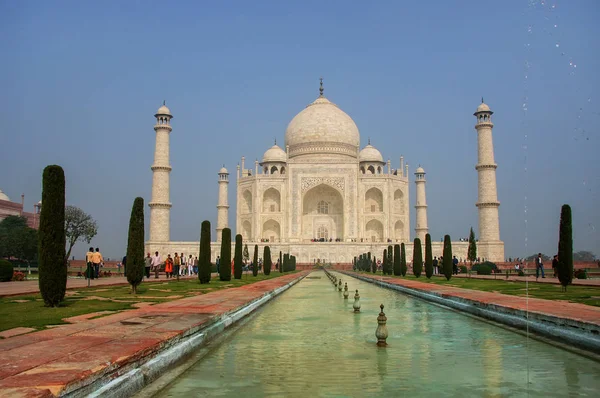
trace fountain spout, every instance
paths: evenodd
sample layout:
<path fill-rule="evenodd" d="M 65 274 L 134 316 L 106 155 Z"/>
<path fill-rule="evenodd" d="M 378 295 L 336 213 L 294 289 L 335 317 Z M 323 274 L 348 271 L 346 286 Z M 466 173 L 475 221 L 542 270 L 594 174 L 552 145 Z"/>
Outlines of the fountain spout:
<path fill-rule="evenodd" d="M 355 313 L 359 313 L 360 311 L 361 304 L 360 303 L 360 296 L 358 292 L 358 290 L 356 290 L 356 292 L 354 296 L 354 300 L 353 307 Z"/>
<path fill-rule="evenodd" d="M 349 293 L 347 283 L 345 283 L 343 297 L 345 298 L 343 299 L 348 299 L 349 295 Z"/>
<path fill-rule="evenodd" d="M 383 312 L 384 306 L 382 303 L 380 306 L 381 311 L 377 319 L 378 323 L 378 326 L 376 330 L 376 336 L 378 340 L 376 346 L 383 347 L 387 346 L 386 340 L 388 336 L 388 332 L 386 324 L 387 318 Z"/>

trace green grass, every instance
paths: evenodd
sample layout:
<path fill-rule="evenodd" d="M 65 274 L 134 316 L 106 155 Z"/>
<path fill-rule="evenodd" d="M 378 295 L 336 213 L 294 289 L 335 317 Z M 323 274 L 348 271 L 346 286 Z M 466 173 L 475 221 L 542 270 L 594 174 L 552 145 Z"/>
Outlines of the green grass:
<path fill-rule="evenodd" d="M 282 275 L 277 271 L 268 276 L 260 274 L 256 277 L 242 275 L 242 279 L 225 282 L 213 278 L 209 284 L 200 284 L 198 279 L 184 280 L 172 280 L 160 279 L 156 282 L 152 279 L 148 282 L 143 282 L 138 288 L 138 295 L 132 295 L 129 285 L 117 286 L 93 286 L 89 288 L 69 289 L 66 297 L 59 307 L 55 308 L 45 307 L 40 295 L 28 295 L 0 298 L 0 331 L 6 330 L 18 327 L 29 327 L 39 329 L 43 329 L 51 325 L 65 324 L 64 318 L 103 311 L 121 311 L 136 308 L 132 305 L 141 302 L 149 302 L 154 304 L 194 296 L 232 287 L 237 287 L 268 279 L 272 279 Z"/>
<path fill-rule="evenodd" d="M 395 278 L 400 278 L 439 285 L 444 285 L 468 289 L 526 297 L 526 286 L 525 282 L 517 281 L 508 281 L 504 279 L 499 275 L 497 280 L 469 278 L 453 278 L 449 281 L 441 277 L 434 277 L 430 280 L 423 276 L 419 278 L 407 274 L 407 277 L 401 277 L 391 276 Z M 561 291 L 562 286 L 558 284 L 536 283 L 530 281 L 529 286 L 529 297 L 551 300 L 560 300 L 600 307 L 600 287 L 569 285 L 566 293 Z M 372 273 L 364 273 L 372 275 Z"/>

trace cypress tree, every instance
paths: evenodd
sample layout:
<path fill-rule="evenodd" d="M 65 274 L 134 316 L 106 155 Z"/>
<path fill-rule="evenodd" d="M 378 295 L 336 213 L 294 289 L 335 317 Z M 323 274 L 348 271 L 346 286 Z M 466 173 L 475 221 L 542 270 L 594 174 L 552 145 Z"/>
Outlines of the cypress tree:
<path fill-rule="evenodd" d="M 387 274 L 388 264 L 387 265 L 388 260 L 387 249 L 384 249 L 383 253 L 382 266 L 382 272 L 385 276 Z"/>
<path fill-rule="evenodd" d="M 357 260 L 356 256 L 354 256 L 353 261 L 353 271 L 356 271 L 357 267 Z"/>
<path fill-rule="evenodd" d="M 289 254 L 284 254 L 283 257 L 283 268 L 284 272 L 289 272 L 288 264 L 289 262 Z"/>
<path fill-rule="evenodd" d="M 242 263 L 243 265 L 242 258 L 243 255 L 242 250 L 243 250 L 242 243 L 242 235 L 237 233 L 235 240 L 234 266 L 234 279 L 241 279 L 242 275 Z"/>
<path fill-rule="evenodd" d="M 403 243 L 401 243 L 401 260 L 400 258 L 401 274 L 402 276 L 406 276 L 407 270 L 406 255 L 405 244 Z"/>
<path fill-rule="evenodd" d="M 270 249 L 269 245 L 264 247 L 263 257 L 264 269 L 263 271 L 265 275 L 270 275 L 272 263 Z"/>
<path fill-rule="evenodd" d="M 471 264 L 476 261 L 477 255 L 477 251 L 475 235 L 472 226 L 470 229 L 469 240 L 467 257 Z"/>
<path fill-rule="evenodd" d="M 283 267 L 283 260 L 282 251 L 280 251 L 279 254 L 279 272 L 282 273 L 284 272 Z"/>
<path fill-rule="evenodd" d="M 377 271 L 377 265 L 376 258 L 374 255 L 373 258 L 371 266 L 372 273 L 376 273 Z"/>
<path fill-rule="evenodd" d="M 429 233 L 427 233 L 425 237 L 426 238 L 425 251 L 425 270 L 426 276 L 429 280 L 432 277 L 433 273 L 433 267 L 432 250 L 431 237 Z"/>
<path fill-rule="evenodd" d="M 43 174 L 42 201 L 43 205 L 41 210 L 38 234 L 38 258 L 39 286 L 41 294 L 46 306 L 57 307 L 65 297 L 67 279 L 65 221 L 65 180 L 63 168 L 56 165 L 50 165 L 44 169 Z"/>
<path fill-rule="evenodd" d="M 568 285 L 572 283 L 573 275 L 573 250 L 572 227 L 572 217 L 570 205 L 564 204 L 561 209 L 561 213 L 559 233 L 558 254 L 558 267 L 557 271 L 559 280 L 560 281 L 564 291 L 566 291 Z"/>
<path fill-rule="evenodd" d="M 387 271 L 388 275 L 392 275 L 393 273 L 393 246 L 391 245 L 389 245 L 387 250 L 388 258 L 388 267 Z"/>
<path fill-rule="evenodd" d="M 423 267 L 422 252 L 422 248 L 420 238 L 415 238 L 414 240 L 413 255 L 413 273 L 417 278 L 421 275 Z"/>
<path fill-rule="evenodd" d="M 128 241 L 126 254 L 127 258 L 127 280 L 131 286 L 133 294 L 137 294 L 137 287 L 142 282 L 145 270 L 144 247 L 144 209 L 143 211 L 144 202 L 143 198 L 137 197 L 134 201 L 131 213 L 128 234 Z"/>
<path fill-rule="evenodd" d="M 231 228 L 224 228 L 222 232 L 222 238 L 220 256 L 220 270 L 219 275 L 221 281 L 230 281 L 232 276 L 231 273 Z"/>
<path fill-rule="evenodd" d="M 443 256 L 443 261 L 442 266 L 443 272 L 447 280 L 451 280 L 453 270 L 452 257 L 452 249 L 450 237 L 449 235 L 445 235 L 444 239 Z"/>
<path fill-rule="evenodd" d="M 292 270 L 295 271 L 296 269 L 296 256 L 291 256 L 292 262 Z"/>
<path fill-rule="evenodd" d="M 252 272 L 254 277 L 256 277 L 258 274 L 258 245 L 255 244 L 253 258 L 253 267 Z"/>
<path fill-rule="evenodd" d="M 198 277 L 201 284 L 209 283 L 211 278 L 211 250 L 210 245 L 211 237 L 210 222 L 206 220 L 202 222 L 201 226 L 200 249 L 199 254 Z"/>
<path fill-rule="evenodd" d="M 401 274 L 401 268 L 400 249 L 400 245 L 396 244 L 395 246 L 394 244 L 394 259 L 393 272 L 395 276 L 400 276 Z"/>

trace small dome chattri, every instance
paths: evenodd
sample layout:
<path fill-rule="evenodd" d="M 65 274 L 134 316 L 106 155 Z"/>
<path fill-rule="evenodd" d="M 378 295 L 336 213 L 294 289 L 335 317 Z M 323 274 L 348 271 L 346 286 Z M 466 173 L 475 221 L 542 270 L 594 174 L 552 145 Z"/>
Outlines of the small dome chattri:
<path fill-rule="evenodd" d="M 265 152 L 263 156 L 262 163 L 273 162 L 286 162 L 287 160 L 287 156 L 284 150 L 277 145 L 275 144 Z"/>
<path fill-rule="evenodd" d="M 224 167 L 223 167 L 219 170 L 219 174 L 228 174 L 228 170 Z"/>
<path fill-rule="evenodd" d="M 156 115 L 165 115 L 172 116 L 169 108 L 163 102 L 163 104 L 157 111 Z"/>
<path fill-rule="evenodd" d="M 0 200 L 10 201 L 10 199 L 1 189 L 0 192 Z"/>
<path fill-rule="evenodd" d="M 383 162 L 383 158 L 382 155 L 379 150 L 378 150 L 369 143 L 366 147 L 361 150 L 359 154 L 359 161 L 362 162 Z"/>
<path fill-rule="evenodd" d="M 478 107 L 476 112 L 489 112 L 490 110 L 489 106 L 486 104 L 482 102 Z"/>
<path fill-rule="evenodd" d="M 420 166 L 415 170 L 415 174 L 424 174 L 425 172 L 425 170 L 421 167 Z"/>

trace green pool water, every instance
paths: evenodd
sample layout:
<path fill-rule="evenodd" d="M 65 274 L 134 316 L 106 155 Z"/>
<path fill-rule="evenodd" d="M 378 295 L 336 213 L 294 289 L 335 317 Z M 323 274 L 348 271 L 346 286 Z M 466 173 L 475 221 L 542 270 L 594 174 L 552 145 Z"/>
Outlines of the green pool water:
<path fill-rule="evenodd" d="M 540 341 L 535 340 L 469 316 L 339 274 L 353 292 L 346 301 L 322 271 L 317 271 L 262 308 L 241 327 L 210 349 L 209 353 L 154 395 L 158 397 L 386 397 L 409 396 L 444 397 L 584 397 L 600 396 L 600 363 Z M 380 303 L 385 305 L 389 335 L 387 348 L 376 347 L 375 332 Z M 352 313 L 354 288 L 360 291 L 362 308 L 359 314 Z"/>

